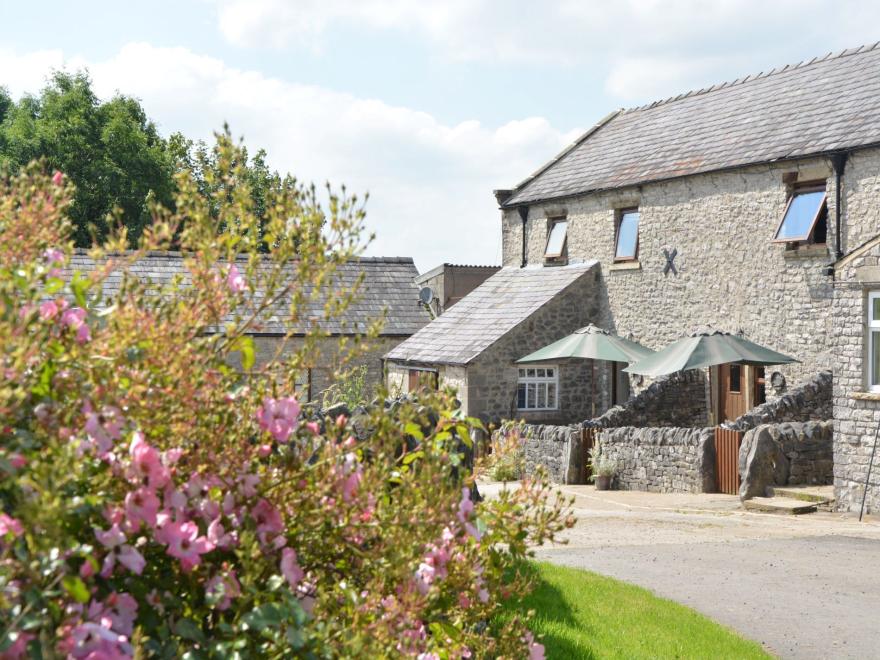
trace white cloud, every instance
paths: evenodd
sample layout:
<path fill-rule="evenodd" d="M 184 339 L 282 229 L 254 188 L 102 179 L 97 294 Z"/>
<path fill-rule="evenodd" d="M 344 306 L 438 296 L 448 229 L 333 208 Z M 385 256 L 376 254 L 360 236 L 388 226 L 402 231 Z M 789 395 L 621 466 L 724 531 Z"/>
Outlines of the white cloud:
<path fill-rule="evenodd" d="M 227 66 L 221 60 L 199 55 L 184 48 L 160 48 L 144 43 L 129 44 L 108 60 L 87 62 L 97 94 L 105 99 L 118 91 L 140 98 L 149 116 L 155 119 L 165 133 L 179 130 L 191 137 L 207 138 L 227 120 L 235 134 L 243 134 L 250 148 L 266 147 L 272 166 L 309 181 L 345 183 L 350 191 L 370 193 L 367 224 L 378 236 L 369 253 L 393 256 L 414 256 L 423 270 L 443 261 L 490 263 L 500 260 L 500 220 L 491 189 L 512 185 L 573 139 L 578 131 L 563 134 L 541 118 L 528 118 L 492 128 L 473 120 L 446 126 L 430 114 L 315 86 L 302 85 Z M 58 67 L 64 61 L 58 53 L 47 59 L 30 54 L 0 56 L 0 69 L 26 71 L 16 83 L 18 90 L 37 90 L 46 72 L 42 63 Z"/>
<path fill-rule="evenodd" d="M 793 52 L 798 59 L 875 41 L 880 4 L 849 0 L 618 0 L 549 0 L 542 2 L 523 0 L 316 0 L 214 0 L 220 29 L 227 39 L 240 46 L 294 47 L 302 43 L 319 50 L 333 38 L 333 28 L 397 32 L 422 37 L 427 46 L 447 59 L 483 60 L 500 63 L 553 66 L 604 74 L 606 91 L 624 102 L 645 101 L 790 63 Z"/>

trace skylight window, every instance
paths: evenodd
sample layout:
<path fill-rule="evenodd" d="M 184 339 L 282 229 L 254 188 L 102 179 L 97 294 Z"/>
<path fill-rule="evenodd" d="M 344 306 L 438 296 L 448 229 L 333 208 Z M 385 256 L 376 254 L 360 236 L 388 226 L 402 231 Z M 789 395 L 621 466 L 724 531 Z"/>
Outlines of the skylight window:
<path fill-rule="evenodd" d="M 567 234 L 567 220 L 558 220 L 553 223 L 549 233 L 544 257 L 549 259 L 562 257 L 564 252 Z"/>
<path fill-rule="evenodd" d="M 822 238 L 816 242 L 824 242 L 824 232 L 817 231 L 827 218 L 826 192 L 824 184 L 796 189 L 789 201 L 781 223 L 774 238 L 776 242 L 803 242 Z M 821 238 L 816 234 L 822 233 Z"/>
<path fill-rule="evenodd" d="M 615 260 L 636 260 L 638 251 L 638 230 L 640 215 L 638 209 L 627 209 L 619 212 L 619 217 L 617 229 Z"/>

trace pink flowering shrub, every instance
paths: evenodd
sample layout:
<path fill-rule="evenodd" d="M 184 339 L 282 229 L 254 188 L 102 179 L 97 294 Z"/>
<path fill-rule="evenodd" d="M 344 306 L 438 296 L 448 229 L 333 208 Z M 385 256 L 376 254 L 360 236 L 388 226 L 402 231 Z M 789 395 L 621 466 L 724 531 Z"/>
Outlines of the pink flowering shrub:
<path fill-rule="evenodd" d="M 358 443 L 347 419 L 302 422 L 294 387 L 297 367 L 317 350 L 318 328 L 301 344 L 257 366 L 247 334 L 279 306 L 287 306 L 295 324 L 304 302 L 331 281 L 335 268 L 359 250 L 361 210 L 355 199 L 331 194 L 324 210 L 312 189 L 278 185 L 268 203 L 269 217 L 257 223 L 229 136 L 220 136 L 218 150 L 225 173 L 214 198 L 206 200 L 189 177 L 181 176 L 175 213 L 154 208 L 155 223 L 142 238 L 141 250 L 177 248 L 186 255 L 187 277 L 162 291 L 127 274 L 139 255 L 120 251 L 126 240 L 122 231 L 92 255 L 101 266 L 94 274 L 70 273 L 69 225 L 64 217 L 72 193 L 63 175 L 46 176 L 32 168 L 13 179 L 0 179 L 0 621 L 0 657 L 63 656 L 74 658 L 177 657 L 418 657 L 423 658 L 542 657 L 524 619 L 500 620 L 496 615 L 505 596 L 528 589 L 528 577 L 517 568 L 529 545 L 550 539 L 566 525 L 560 502 L 541 481 L 524 481 L 520 489 L 479 505 L 471 499 L 471 479 L 459 449 L 468 445 L 477 422 L 450 412 L 451 396 L 444 393 L 388 412 L 380 407 L 369 412 L 370 439 Z M 328 296 L 327 317 L 340 313 L 357 293 L 356 287 Z M 102 296 L 102 281 L 114 270 L 125 275 L 113 299 Z"/>

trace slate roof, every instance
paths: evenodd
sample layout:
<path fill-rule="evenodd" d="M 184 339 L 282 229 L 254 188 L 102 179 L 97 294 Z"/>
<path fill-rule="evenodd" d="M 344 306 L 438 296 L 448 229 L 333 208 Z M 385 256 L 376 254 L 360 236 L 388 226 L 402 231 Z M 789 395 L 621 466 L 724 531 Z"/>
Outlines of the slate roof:
<path fill-rule="evenodd" d="M 880 143 L 880 42 L 715 86 L 637 108 L 619 111 L 599 123 L 560 155 L 517 186 L 512 195 L 503 201 L 503 207 L 747 165 L 797 158 Z"/>
<path fill-rule="evenodd" d="M 333 334 L 353 334 L 364 329 L 371 320 L 381 317 L 383 310 L 387 310 L 384 327 L 381 334 L 387 336 L 407 336 L 413 334 L 428 323 L 430 316 L 418 302 L 418 288 L 413 279 L 419 274 L 411 258 L 390 257 L 362 257 L 350 261 L 340 267 L 335 274 L 334 288 L 349 287 L 355 283 L 360 274 L 364 274 L 358 297 L 339 318 L 319 322 L 322 328 Z M 182 254 L 175 252 L 152 252 L 132 266 L 131 272 L 159 287 L 169 284 L 174 276 L 182 275 L 184 283 L 189 282 L 188 272 L 184 266 Z M 290 326 L 289 310 L 286 303 L 272 311 L 261 323 L 257 334 L 273 335 L 286 333 Z M 62 276 L 68 282 L 74 269 L 84 273 L 94 270 L 95 262 L 82 250 L 77 250 Z M 115 271 L 104 281 L 104 297 L 111 297 L 118 291 L 122 280 L 121 274 Z M 325 297 L 321 296 L 304 313 L 300 311 L 300 319 L 323 318 Z"/>
<path fill-rule="evenodd" d="M 438 364 L 466 365 L 494 343 L 589 271 L 597 262 L 593 260 L 585 263 L 560 267 L 503 268 L 418 332 L 395 347 L 385 357 L 392 361 Z"/>

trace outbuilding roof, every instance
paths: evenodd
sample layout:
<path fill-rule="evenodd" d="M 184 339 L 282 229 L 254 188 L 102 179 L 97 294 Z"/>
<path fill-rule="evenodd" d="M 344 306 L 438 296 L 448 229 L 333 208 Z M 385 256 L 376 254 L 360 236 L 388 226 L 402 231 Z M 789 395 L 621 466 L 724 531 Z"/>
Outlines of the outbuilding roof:
<path fill-rule="evenodd" d="M 407 363 L 464 365 L 468 364 L 499 339 L 533 314 L 594 267 L 599 262 L 592 260 L 585 263 L 556 267 L 502 268 L 461 300 L 411 337 L 399 344 L 385 356 L 388 360 Z"/>
<path fill-rule="evenodd" d="M 418 288 L 413 279 L 419 275 L 412 258 L 394 257 L 362 257 L 351 260 L 337 268 L 333 283 L 325 287 L 328 292 L 353 286 L 362 273 L 363 278 L 357 297 L 340 317 L 327 321 L 323 319 L 326 294 L 309 303 L 309 309 L 300 312 L 299 319 L 316 319 L 320 327 L 331 334 L 349 335 L 364 331 L 369 322 L 381 317 L 385 310 L 385 323 L 381 334 L 387 336 L 409 336 L 427 324 L 431 317 L 418 301 Z M 131 267 L 131 272 L 143 280 L 149 282 L 158 288 L 169 284 L 174 277 L 180 275 L 185 283 L 189 278 L 182 253 L 170 252 L 150 252 Z M 276 335 L 288 332 L 291 326 L 288 304 L 279 305 L 262 321 L 256 334 Z M 95 261 L 82 250 L 77 250 L 66 269 L 65 277 L 68 281 L 75 270 L 85 273 L 95 270 Z M 104 281 L 104 297 L 111 297 L 118 291 L 122 281 L 122 275 L 117 270 Z"/>
<path fill-rule="evenodd" d="M 880 143 L 880 42 L 762 73 L 610 115 L 545 166 L 523 182 L 502 203 L 505 207 L 724 169 L 823 154 Z"/>

